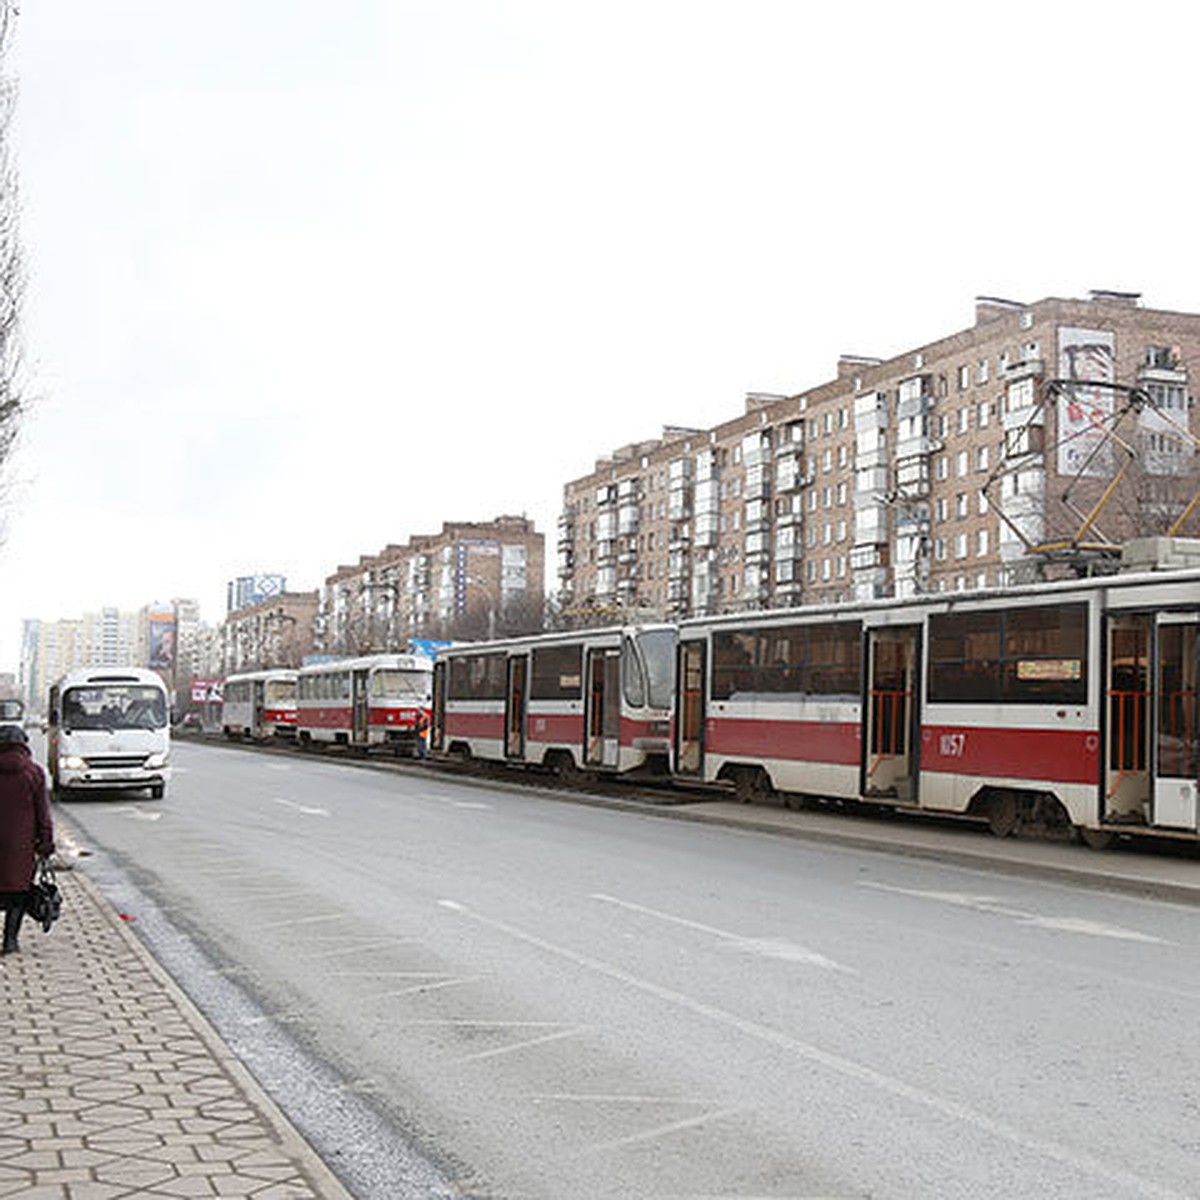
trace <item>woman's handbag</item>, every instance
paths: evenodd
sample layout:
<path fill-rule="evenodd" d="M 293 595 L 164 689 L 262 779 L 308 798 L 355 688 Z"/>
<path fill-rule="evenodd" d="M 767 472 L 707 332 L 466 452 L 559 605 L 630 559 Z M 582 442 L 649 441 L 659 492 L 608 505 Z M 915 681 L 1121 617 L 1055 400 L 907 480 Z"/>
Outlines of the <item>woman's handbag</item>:
<path fill-rule="evenodd" d="M 62 898 L 56 883 L 54 874 L 47 859 L 39 859 L 37 875 L 28 892 L 27 911 L 36 923 L 40 924 L 45 932 L 49 932 L 54 922 L 61 914 Z"/>

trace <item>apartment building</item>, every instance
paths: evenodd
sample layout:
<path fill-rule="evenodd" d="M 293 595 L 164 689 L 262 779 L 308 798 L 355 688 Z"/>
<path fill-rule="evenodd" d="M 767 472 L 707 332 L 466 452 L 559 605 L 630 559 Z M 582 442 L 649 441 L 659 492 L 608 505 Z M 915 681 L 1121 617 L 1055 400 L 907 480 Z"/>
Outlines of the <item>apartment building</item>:
<path fill-rule="evenodd" d="M 316 650 L 328 654 L 359 654 L 403 648 L 412 638 L 482 638 L 499 632 L 540 630 L 543 616 L 545 556 L 544 535 L 524 516 L 500 516 L 489 522 L 444 523 L 440 533 L 412 536 L 406 544 L 391 544 L 376 554 L 362 556 L 355 564 L 339 566 L 320 587 L 316 626 Z"/>
<path fill-rule="evenodd" d="M 88 667 L 146 666 L 159 670 L 170 684 L 180 668 L 175 655 L 188 647 L 200 619 L 196 600 L 182 598 L 163 603 L 151 604 L 134 613 L 108 606 L 76 618 L 53 620 L 25 619 L 22 629 L 20 680 L 21 692 L 31 710 L 42 711 L 50 685 L 69 670 Z"/>
<path fill-rule="evenodd" d="M 632 444 L 597 462 L 593 474 L 566 484 L 558 534 L 559 599 L 565 616 L 582 621 L 631 616 L 679 617 L 743 609 L 980 588 L 1085 569 L 1105 569 L 1123 539 L 1167 532 L 1196 534 L 1200 518 L 1186 506 L 1200 485 L 1196 438 L 1199 428 L 1189 374 L 1200 367 L 1200 315 L 1143 308 L 1138 294 L 1096 290 L 1086 299 L 1044 299 L 1030 304 L 981 296 L 971 327 L 892 357 L 842 356 L 834 378 L 796 396 L 750 394 L 740 415 L 710 430 L 668 428 L 654 441 Z"/>
<path fill-rule="evenodd" d="M 280 667 L 298 668 L 305 657 L 313 652 L 318 600 L 317 591 L 301 592 L 285 591 L 228 613 L 220 628 L 220 675 Z"/>

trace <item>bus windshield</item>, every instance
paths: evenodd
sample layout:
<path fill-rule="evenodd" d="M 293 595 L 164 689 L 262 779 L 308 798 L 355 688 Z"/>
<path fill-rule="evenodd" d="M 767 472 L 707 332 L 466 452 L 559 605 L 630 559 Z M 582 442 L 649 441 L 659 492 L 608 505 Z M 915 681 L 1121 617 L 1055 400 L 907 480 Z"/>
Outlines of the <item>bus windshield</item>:
<path fill-rule="evenodd" d="M 63 696 L 62 723 L 65 730 L 161 729 L 167 724 L 167 710 L 165 694 L 160 690 L 151 686 L 133 685 L 99 685 L 71 688 Z"/>
<path fill-rule="evenodd" d="M 672 705 L 674 686 L 676 635 L 673 629 L 654 629 L 640 632 L 637 638 L 645 663 L 648 680 L 648 702 L 650 707 L 667 709 Z"/>

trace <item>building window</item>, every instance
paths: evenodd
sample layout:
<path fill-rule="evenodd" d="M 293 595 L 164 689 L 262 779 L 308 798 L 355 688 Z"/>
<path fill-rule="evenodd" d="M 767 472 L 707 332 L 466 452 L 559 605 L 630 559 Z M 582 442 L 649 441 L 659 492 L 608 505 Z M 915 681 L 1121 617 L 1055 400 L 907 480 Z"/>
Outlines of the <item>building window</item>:
<path fill-rule="evenodd" d="M 941 562 L 946 561 L 946 540 L 940 537 L 935 539 L 934 548 L 935 557 L 936 561 Z"/>
<path fill-rule="evenodd" d="M 968 432 L 970 425 L 970 407 L 963 407 L 958 410 L 958 430 L 959 434 Z"/>
<path fill-rule="evenodd" d="M 969 502 L 967 492 L 957 493 L 956 500 L 956 514 L 959 519 L 965 519 L 969 514 Z"/>
<path fill-rule="evenodd" d="M 957 476 L 961 478 L 967 474 L 969 470 L 969 455 L 967 450 L 962 450 L 958 452 L 956 460 L 956 470 Z"/>
<path fill-rule="evenodd" d="M 986 515 L 989 510 L 989 503 L 987 495 L 985 491 L 981 490 L 978 493 L 978 499 L 977 510 L 979 515 Z"/>
<path fill-rule="evenodd" d="M 935 519 L 939 522 L 944 522 L 947 518 L 947 503 L 945 498 L 938 498 L 935 503 Z"/>
<path fill-rule="evenodd" d="M 987 427 L 989 422 L 989 403 L 985 401 L 977 404 L 977 424 L 978 428 L 983 429 Z"/>
<path fill-rule="evenodd" d="M 939 481 L 945 481 L 948 477 L 948 462 L 945 455 L 938 455 L 935 460 L 935 478 Z"/>
<path fill-rule="evenodd" d="M 977 557 L 986 557 L 989 551 L 989 533 L 987 529 L 979 529 L 976 535 L 976 553 Z"/>
<path fill-rule="evenodd" d="M 961 391 L 967 390 L 970 384 L 970 369 L 968 364 L 962 364 L 958 370 L 958 389 Z"/>
<path fill-rule="evenodd" d="M 843 506 L 846 504 L 847 494 L 847 483 L 844 481 L 838 484 L 836 493 L 838 506 Z"/>
<path fill-rule="evenodd" d="M 976 469 L 979 471 L 986 471 L 989 466 L 989 447 L 985 445 L 977 448 L 976 455 Z"/>
<path fill-rule="evenodd" d="M 989 377 L 989 364 L 986 358 L 978 361 L 976 369 L 976 382 L 979 384 L 987 384 Z"/>
<path fill-rule="evenodd" d="M 968 535 L 964 532 L 956 535 L 955 542 L 955 555 L 956 559 L 962 559 L 967 557 L 969 548 Z"/>

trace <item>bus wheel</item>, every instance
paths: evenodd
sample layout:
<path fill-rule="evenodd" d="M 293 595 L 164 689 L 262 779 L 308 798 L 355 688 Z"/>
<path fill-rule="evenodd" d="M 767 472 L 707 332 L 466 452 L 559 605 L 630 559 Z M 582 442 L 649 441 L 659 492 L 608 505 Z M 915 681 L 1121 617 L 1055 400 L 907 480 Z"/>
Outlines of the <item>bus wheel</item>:
<path fill-rule="evenodd" d="M 1077 832 L 1081 841 L 1092 850 L 1106 850 L 1112 847 L 1116 840 L 1116 834 L 1110 831 L 1090 828 L 1079 826 Z"/>
<path fill-rule="evenodd" d="M 764 770 L 759 767 L 747 767 L 738 769 L 735 779 L 735 794 L 739 803 L 747 804 L 760 803 L 772 795 L 771 783 Z"/>
<path fill-rule="evenodd" d="M 151 799 L 158 800 L 163 799 L 165 792 L 165 786 L 162 784 L 158 784 L 150 786 L 150 795 Z"/>
<path fill-rule="evenodd" d="M 1008 837 L 1016 831 L 1020 822 L 1020 811 L 1016 797 L 1010 791 L 997 791 L 990 796 L 987 803 L 986 816 L 989 828 L 992 834 L 998 837 Z"/>

